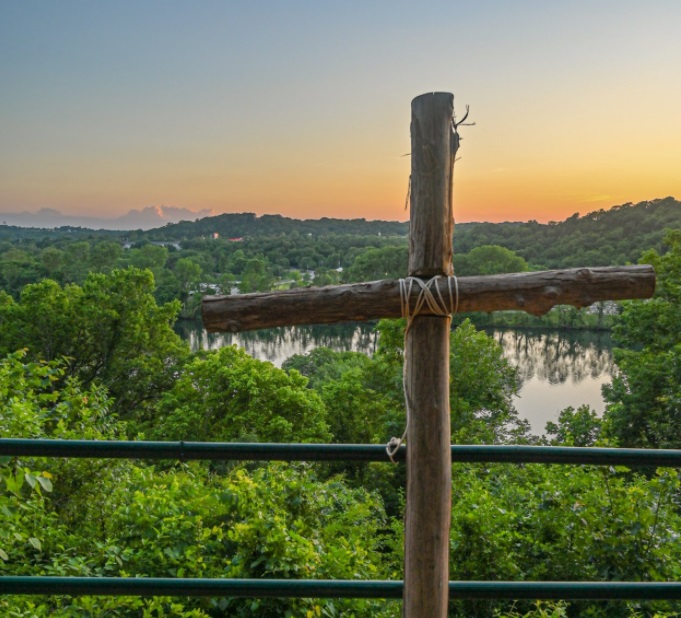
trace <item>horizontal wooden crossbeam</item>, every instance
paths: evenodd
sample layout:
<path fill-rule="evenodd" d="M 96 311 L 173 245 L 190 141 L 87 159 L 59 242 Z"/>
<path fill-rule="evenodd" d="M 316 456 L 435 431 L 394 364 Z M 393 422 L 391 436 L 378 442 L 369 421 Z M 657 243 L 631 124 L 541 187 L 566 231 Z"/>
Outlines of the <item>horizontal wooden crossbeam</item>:
<path fill-rule="evenodd" d="M 230 296 L 206 296 L 201 304 L 204 327 L 210 332 L 237 332 L 291 325 L 327 323 L 401 317 L 400 283 L 396 279 L 383 281 Z M 542 315 L 556 305 L 587 306 L 599 301 L 650 298 L 655 291 L 655 271 L 650 265 L 586 268 L 458 278 L 458 312 L 522 310 L 535 315 Z M 444 299 L 450 298 L 447 279 L 440 279 L 437 284 Z M 410 302 L 413 308 L 420 291 L 419 286 L 413 286 Z M 421 311 L 421 315 L 433 315 L 425 305 Z"/>

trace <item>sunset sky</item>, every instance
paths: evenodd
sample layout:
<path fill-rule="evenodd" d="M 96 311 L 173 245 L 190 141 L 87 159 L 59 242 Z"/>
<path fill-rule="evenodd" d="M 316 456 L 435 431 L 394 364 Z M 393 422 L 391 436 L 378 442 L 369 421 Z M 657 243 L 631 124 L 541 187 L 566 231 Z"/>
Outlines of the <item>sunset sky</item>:
<path fill-rule="evenodd" d="M 54 208 L 66 214 L 115 217 L 129 210 L 161 205 L 226 212 L 276 213 L 299 218 L 337 217 L 404 220 L 409 166 L 410 100 L 433 90 L 453 92 L 459 117 L 468 103 L 475 126 L 461 128 L 463 140 L 455 172 L 455 214 L 457 221 L 558 220 L 618 204 L 681 195 L 681 6 L 679 0 L 467 1 L 429 2 L 374 1 L 184 2 L 170 0 L 97 2 L 77 0 L 0 2 L 0 214 Z"/>

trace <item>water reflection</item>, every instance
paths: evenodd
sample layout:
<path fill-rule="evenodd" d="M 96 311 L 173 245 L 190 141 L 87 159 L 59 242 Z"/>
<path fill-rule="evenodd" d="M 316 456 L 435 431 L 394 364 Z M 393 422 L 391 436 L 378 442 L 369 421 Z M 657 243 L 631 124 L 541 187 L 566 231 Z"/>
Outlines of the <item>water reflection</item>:
<path fill-rule="evenodd" d="M 542 434 L 547 421 L 556 419 L 560 411 L 569 406 L 577 407 L 587 403 L 600 414 L 605 409 L 600 387 L 611 380 L 613 365 L 610 334 L 606 332 L 568 331 L 489 330 L 489 334 L 502 346 L 505 355 L 518 370 L 522 381 L 522 387 L 514 403 L 521 417 L 529 419 L 534 434 Z M 179 321 L 175 330 L 188 342 L 193 352 L 200 349 L 215 350 L 227 345 L 236 344 L 257 359 L 271 362 L 278 367 L 293 354 L 304 354 L 321 345 L 339 351 L 355 351 L 373 355 L 376 345 L 376 334 L 371 323 L 350 323 L 346 324 L 287 327 L 241 333 L 207 334 L 200 322 Z"/>
<path fill-rule="evenodd" d="M 578 407 L 586 403 L 602 415 L 605 405 L 601 392 L 602 385 L 611 381 L 613 369 L 612 346 L 610 334 L 606 332 L 574 331 L 491 330 L 488 334 L 501 344 L 506 357 L 518 370 L 523 383 L 519 394 L 514 403 L 520 415 L 530 421 L 534 434 L 543 433 L 546 422 L 556 419 L 561 410 L 569 406 Z"/>
<path fill-rule="evenodd" d="M 502 347 L 506 356 L 518 369 L 523 381 L 536 377 L 553 385 L 562 384 L 569 380 L 576 384 L 587 378 L 597 378 L 604 374 L 611 375 L 613 365 L 611 335 L 606 332 L 578 331 L 554 331 L 494 330 L 488 332 Z"/>
<path fill-rule="evenodd" d="M 191 350 L 215 350 L 225 346 L 235 344 L 257 359 L 270 362 L 279 368 L 286 359 L 295 354 L 305 354 L 317 347 L 327 347 L 337 351 L 354 351 L 372 355 L 376 345 L 376 334 L 373 330 L 374 323 L 351 323 L 327 325 L 296 326 L 237 333 L 209 333 L 204 330 L 201 323 L 190 321 L 181 321 L 176 324 L 175 331 L 189 343 Z"/>

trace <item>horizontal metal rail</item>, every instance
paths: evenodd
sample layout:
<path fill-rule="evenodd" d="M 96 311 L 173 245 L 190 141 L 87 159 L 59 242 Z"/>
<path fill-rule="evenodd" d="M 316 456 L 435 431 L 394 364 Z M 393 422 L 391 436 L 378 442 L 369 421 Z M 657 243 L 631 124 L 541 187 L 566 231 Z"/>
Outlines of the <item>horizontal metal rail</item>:
<path fill-rule="evenodd" d="M 369 598 L 402 599 L 404 585 L 402 581 L 230 579 L 75 577 L 56 577 L 0 576 L 0 594 L 61 595 L 156 596 L 202 596 L 242 598 Z M 451 581 L 449 585 L 450 599 L 536 599 L 597 600 L 681 600 L 681 583 L 655 582 L 565 582 Z"/>
<path fill-rule="evenodd" d="M 75 458 L 122 458 L 192 460 L 310 461 L 362 461 L 389 462 L 384 445 L 330 444 L 238 443 L 203 442 L 62 440 L 42 439 L 0 439 L 0 456 L 68 457 Z M 681 450 L 510 445 L 452 445 L 451 450 L 453 462 L 570 464 L 666 467 L 681 467 Z M 394 458 L 403 462 L 406 458 L 406 447 L 402 446 Z"/>
<path fill-rule="evenodd" d="M 385 447 L 380 445 L 329 444 L 246 443 L 202 442 L 65 440 L 38 439 L 0 439 L 0 455 L 48 457 L 167 459 L 180 460 L 231 460 L 278 461 L 389 461 Z M 406 448 L 400 458 L 405 459 Z"/>
<path fill-rule="evenodd" d="M 160 578 L 129 578 L 2 576 L 0 580 L 0 594 L 146 596 L 215 596 L 261 598 L 402 598 L 404 585 L 401 581 L 287 580 Z M 389 461 L 384 445 L 163 442 L 27 439 L 0 439 L 0 456 L 169 459 L 180 460 L 342 461 Z M 681 582 L 490 582 L 449 582 L 450 599 L 538 599 L 595 600 L 681 600 Z M 509 445 L 453 445 L 451 451 L 454 462 L 571 464 L 681 467 L 681 450 L 661 450 Z M 402 446 L 395 459 L 406 460 L 406 448 Z"/>

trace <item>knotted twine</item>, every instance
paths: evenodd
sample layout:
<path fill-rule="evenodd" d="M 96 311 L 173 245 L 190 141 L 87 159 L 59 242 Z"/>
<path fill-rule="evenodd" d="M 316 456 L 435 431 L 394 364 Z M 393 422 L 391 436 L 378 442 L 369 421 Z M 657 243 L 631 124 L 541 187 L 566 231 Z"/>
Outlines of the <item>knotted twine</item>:
<path fill-rule="evenodd" d="M 422 311 L 423 307 L 427 306 L 431 314 L 443 317 L 458 313 L 459 297 L 458 281 L 455 275 L 446 277 L 437 275 L 425 282 L 421 279 L 416 277 L 409 277 L 399 280 L 402 317 L 406 319 L 406 326 L 404 334 L 403 392 L 405 401 L 406 419 L 404 432 L 400 438 L 392 437 L 386 446 L 386 451 L 392 463 L 397 463 L 394 457 L 405 440 L 408 432 L 412 406 L 410 388 L 407 380 L 408 372 L 408 358 L 406 352 L 408 334 L 414 319 Z M 448 304 L 443 296 L 438 285 L 438 281 L 447 278 Z M 421 288 L 412 311 L 410 304 L 411 295 L 415 284 Z"/>

